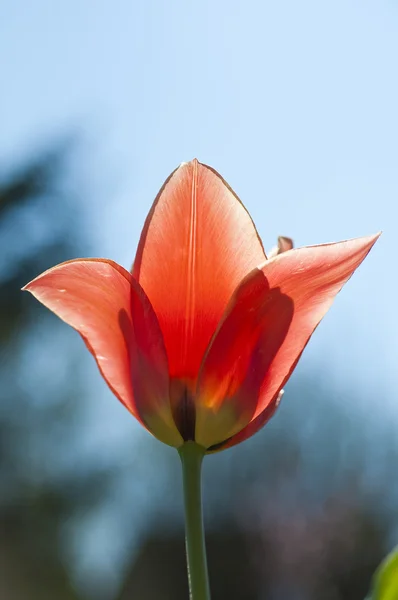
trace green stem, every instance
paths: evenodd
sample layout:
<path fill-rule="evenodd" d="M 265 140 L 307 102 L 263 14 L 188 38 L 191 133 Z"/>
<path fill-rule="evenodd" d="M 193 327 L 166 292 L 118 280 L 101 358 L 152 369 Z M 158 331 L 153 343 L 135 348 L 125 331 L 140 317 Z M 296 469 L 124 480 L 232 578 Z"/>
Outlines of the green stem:
<path fill-rule="evenodd" d="M 206 450 L 194 442 L 186 442 L 179 450 L 182 466 L 184 495 L 187 563 L 190 594 L 190 600 L 210 600 L 210 592 L 208 578 L 205 542 L 202 509 L 201 486 L 201 471 L 202 461 Z"/>

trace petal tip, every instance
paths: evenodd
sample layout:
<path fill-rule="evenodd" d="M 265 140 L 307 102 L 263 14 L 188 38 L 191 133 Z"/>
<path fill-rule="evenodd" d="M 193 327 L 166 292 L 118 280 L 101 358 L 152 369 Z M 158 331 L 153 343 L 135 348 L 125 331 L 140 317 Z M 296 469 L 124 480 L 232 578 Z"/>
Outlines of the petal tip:
<path fill-rule="evenodd" d="M 32 293 L 32 292 L 31 288 L 34 283 L 36 279 L 36 278 L 30 281 L 21 288 L 20 287 L 20 291 L 26 291 Z"/>
<path fill-rule="evenodd" d="M 178 168 L 180 168 L 193 165 L 191 166 L 201 165 L 200 161 L 196 158 L 194 158 L 188 161 L 183 161 L 179 164 Z"/>
<path fill-rule="evenodd" d="M 369 235 L 364 237 L 367 238 L 370 240 L 375 239 L 373 240 L 377 240 L 381 235 L 383 233 L 382 230 L 380 230 L 374 234 Z"/>
<path fill-rule="evenodd" d="M 369 250 L 371 249 L 380 237 L 382 235 L 382 231 L 381 230 L 376 233 L 362 238 L 358 238 L 358 239 L 363 241 L 365 244 L 369 246 Z"/>

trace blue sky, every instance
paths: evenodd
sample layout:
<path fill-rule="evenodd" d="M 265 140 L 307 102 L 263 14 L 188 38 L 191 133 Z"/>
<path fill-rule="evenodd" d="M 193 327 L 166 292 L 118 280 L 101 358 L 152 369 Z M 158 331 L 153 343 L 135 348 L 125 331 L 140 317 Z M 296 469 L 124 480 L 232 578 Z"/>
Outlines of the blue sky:
<path fill-rule="evenodd" d="M 291 235 L 298 245 L 321 243 L 383 231 L 383 237 L 339 297 L 302 359 L 334 364 L 335 378 L 347 378 L 360 387 L 387 390 L 380 398 L 390 414 L 398 415 L 397 385 L 398 323 L 396 307 L 398 293 L 395 244 L 398 215 L 398 4 L 393 0 L 314 0 L 248 1 L 224 0 L 183 1 L 71 0 L 67 2 L 4 0 L 0 5 L 0 71 L 3 90 L 0 96 L 0 160 L 4 167 L 15 164 L 68 129 L 80 130 L 86 139 L 85 171 L 89 183 L 85 211 L 89 218 L 95 253 L 115 259 L 126 267 L 131 264 L 145 215 L 164 178 L 180 163 L 195 156 L 219 170 L 247 205 L 267 248 L 273 245 L 277 234 Z M 111 404 L 107 390 L 101 385 L 106 403 Z"/>
<path fill-rule="evenodd" d="M 320 354 L 326 345 L 345 368 L 347 355 L 357 355 L 350 367 L 367 376 L 372 363 L 372 375 L 394 384 L 398 334 L 396 313 L 395 224 L 397 219 L 398 165 L 398 5 L 392 1 L 332 1 L 235 2 L 85 1 L 54 2 L 41 0 L 31 3 L 14 0 L 0 4 L 0 70 L 5 92 L 0 95 L 1 121 L 0 158 L 5 166 L 19 160 L 45 141 L 71 127 L 83 132 L 88 140 L 86 172 L 92 187 L 87 202 L 95 250 L 128 266 L 132 261 L 140 229 L 153 197 L 169 172 L 179 163 L 195 156 L 219 169 L 249 208 L 267 248 L 279 233 L 293 236 L 298 246 L 336 240 L 384 230 L 382 239 L 338 300 L 309 352 Z"/>

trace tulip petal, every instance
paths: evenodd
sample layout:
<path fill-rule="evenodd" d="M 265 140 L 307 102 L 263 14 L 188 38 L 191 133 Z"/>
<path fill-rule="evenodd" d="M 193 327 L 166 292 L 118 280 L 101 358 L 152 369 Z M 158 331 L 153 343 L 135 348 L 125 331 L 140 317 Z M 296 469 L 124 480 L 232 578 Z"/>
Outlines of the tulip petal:
<path fill-rule="evenodd" d="M 96 361 L 102 375 L 113 392 L 135 417 L 157 437 L 166 443 L 178 446 L 183 442 L 172 417 L 169 400 L 169 383 L 167 358 L 158 322 L 148 299 L 140 286 L 127 271 L 112 261 L 100 259 L 79 259 L 63 263 L 47 271 L 25 286 L 39 301 L 79 332 Z"/>
<path fill-rule="evenodd" d="M 221 327 L 214 339 L 204 363 L 205 381 L 199 390 L 201 394 L 197 409 L 196 440 L 209 448 L 213 431 L 206 427 L 210 419 L 209 403 L 205 391 L 215 394 L 218 416 L 225 415 L 226 428 L 231 426 L 232 417 L 228 411 L 232 411 L 238 425 L 246 426 L 250 419 L 244 423 L 248 404 L 253 402 L 252 394 L 257 391 L 257 404 L 251 418 L 253 424 L 242 435 L 241 441 L 259 429 L 268 419 L 267 409 L 274 401 L 290 376 L 313 332 L 331 305 L 336 295 L 364 259 L 378 238 L 379 235 L 336 243 L 302 248 L 283 253 L 268 261 L 260 269 L 255 269 L 242 283 L 236 291 L 223 319 Z M 240 298 L 251 294 L 256 282 L 260 282 L 259 273 L 264 277 L 262 285 L 265 293 L 263 298 L 266 303 L 277 291 L 275 310 L 267 320 L 261 322 L 263 329 L 260 342 L 264 343 L 261 362 L 254 355 L 253 369 L 257 369 L 260 382 L 251 374 L 250 380 L 256 382 L 249 391 L 246 383 L 247 373 L 243 374 L 233 365 L 236 389 L 241 381 L 242 391 L 237 391 L 232 400 L 228 388 L 228 376 L 224 360 L 230 360 L 234 334 L 248 352 L 259 351 L 252 341 L 252 323 L 259 318 L 261 294 L 252 295 L 250 313 L 237 310 L 236 304 Z M 291 321 L 286 333 L 288 307 L 285 298 L 289 298 L 294 309 Z M 212 346 L 218 349 L 218 366 L 215 358 L 206 365 L 212 353 Z M 223 398 L 222 390 L 222 381 L 227 382 Z M 219 378 L 218 388 L 213 384 Z M 239 401 L 242 405 L 240 409 L 236 406 Z M 221 422 L 218 431 L 222 433 Z M 233 333 L 229 330 L 232 323 Z M 235 312 L 236 321 L 232 320 Z M 238 434 L 239 429 L 231 435 Z M 242 320 L 238 321 L 239 313 Z M 274 345 L 269 341 L 274 339 Z"/>
<path fill-rule="evenodd" d="M 265 277 L 260 270 L 256 270 L 236 291 L 206 354 L 200 372 L 196 394 L 196 418 L 195 441 L 206 448 L 224 441 L 240 431 L 250 422 L 256 409 L 263 380 L 288 332 L 293 316 L 294 306 L 292 300 L 277 288 L 271 290 Z"/>
<path fill-rule="evenodd" d="M 249 214 L 231 189 L 216 171 L 194 160 L 178 167 L 165 183 L 158 195 L 147 218 L 140 240 L 132 274 L 139 281 L 149 298 L 158 318 L 165 341 L 171 376 L 186 381 L 195 381 L 205 351 L 235 288 L 248 272 L 265 260 L 264 250 Z"/>
<path fill-rule="evenodd" d="M 284 394 L 284 390 L 281 390 L 263 411 L 245 427 L 241 431 L 222 443 L 208 449 L 208 453 L 217 452 L 234 446 L 248 439 L 264 427 L 267 422 L 272 418 L 280 404 L 282 398 Z"/>
<path fill-rule="evenodd" d="M 265 263 L 262 269 L 271 289 L 277 287 L 284 294 L 290 297 L 294 304 L 294 316 L 287 335 L 272 363 L 262 383 L 259 402 L 253 419 L 261 413 L 284 386 L 296 365 L 313 332 L 333 303 L 335 297 L 365 258 L 381 234 L 341 242 L 300 248 L 283 253 Z"/>

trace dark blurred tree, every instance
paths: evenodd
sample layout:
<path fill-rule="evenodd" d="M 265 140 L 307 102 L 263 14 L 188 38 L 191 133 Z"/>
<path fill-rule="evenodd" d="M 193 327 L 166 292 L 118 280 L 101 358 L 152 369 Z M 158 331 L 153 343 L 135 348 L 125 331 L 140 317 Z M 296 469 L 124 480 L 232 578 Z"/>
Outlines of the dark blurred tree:
<path fill-rule="evenodd" d="M 81 597 L 72 584 L 62 537 L 62 528 L 72 515 L 94 501 L 101 486 L 101 475 L 81 466 L 74 471 L 64 468 L 67 432 L 71 439 L 77 408 L 75 398 L 81 387 L 79 369 L 73 356 L 69 353 L 55 318 L 30 297 L 20 291 L 22 286 L 41 272 L 57 263 L 74 257 L 81 244 L 82 232 L 78 226 L 81 221 L 73 188 L 70 162 L 74 143 L 69 142 L 43 154 L 12 175 L 0 177 L 0 488 L 0 598 L 10 600 L 77 600 Z M 51 324 L 51 343 L 41 344 L 47 324 Z"/>
<path fill-rule="evenodd" d="M 23 326 L 34 314 L 20 291 L 22 286 L 45 268 L 52 266 L 59 260 L 64 260 L 75 250 L 73 240 L 70 239 L 68 228 L 71 224 L 70 205 L 68 210 L 59 183 L 69 148 L 64 145 L 46 153 L 27 166 L 10 176 L 0 179 L 0 248 L 1 252 L 0 271 L 0 339 L 3 343 L 15 333 L 16 328 Z M 61 225 L 63 218 L 66 222 Z"/>
<path fill-rule="evenodd" d="M 144 542 L 122 589 L 116 600 L 130 600 L 130 598 L 139 598 L 143 600 L 187 600 L 189 595 L 185 556 L 184 533 L 182 527 L 166 534 L 152 532 Z M 224 523 L 224 527 L 209 531 L 206 539 L 212 595 L 215 599 L 242 600 L 258 600 L 258 578 L 250 555 L 250 551 L 244 533 L 238 530 L 235 523 Z"/>

